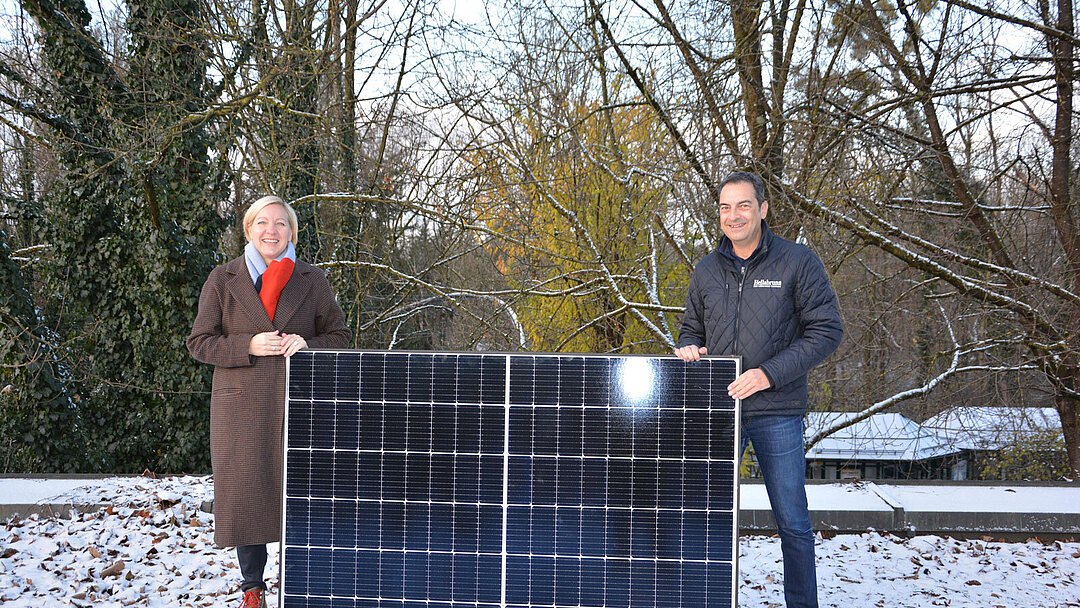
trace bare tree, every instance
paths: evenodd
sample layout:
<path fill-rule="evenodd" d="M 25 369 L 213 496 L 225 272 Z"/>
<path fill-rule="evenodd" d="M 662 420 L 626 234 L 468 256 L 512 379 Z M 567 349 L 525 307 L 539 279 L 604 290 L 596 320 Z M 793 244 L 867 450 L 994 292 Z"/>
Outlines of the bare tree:
<path fill-rule="evenodd" d="M 824 245 L 826 261 L 842 286 L 853 285 L 842 299 L 845 305 L 864 290 L 850 280 L 865 277 L 884 287 L 887 299 L 943 303 L 942 315 L 913 314 L 914 323 L 906 328 L 898 322 L 908 314 L 893 305 L 867 324 L 857 348 L 868 354 L 893 339 L 911 364 L 881 365 L 889 358 L 873 357 L 872 369 L 902 371 L 878 386 L 894 397 L 872 400 L 864 415 L 928 391 L 953 375 L 995 376 L 1008 371 L 1030 381 L 1033 366 L 1043 371 L 1043 384 L 1028 388 L 1053 392 L 1074 470 L 1080 475 L 1080 437 L 1077 433 L 1075 228 L 1074 223 L 1072 73 L 1075 62 L 1072 3 L 1047 4 L 1027 16 L 958 2 L 881 4 L 862 0 L 830 7 L 808 3 L 744 2 L 672 7 L 658 1 L 632 15 L 590 1 L 594 17 L 602 25 L 614 55 L 662 121 L 705 186 L 716 178 L 703 167 L 746 166 L 765 174 L 772 188 L 771 198 L 825 222 L 789 215 L 779 221 L 787 234 Z M 683 89 L 640 77 L 641 56 L 632 41 L 658 40 L 660 31 L 681 54 L 687 81 L 703 101 L 699 115 L 708 117 L 707 130 L 681 118 Z M 869 379 L 850 343 L 817 376 L 866 386 Z M 733 120 L 711 96 L 709 73 L 737 76 L 743 113 Z M 690 26 L 687 15 L 708 11 L 732 23 L 731 41 Z M 703 157 L 698 140 L 715 132 L 731 143 L 726 160 Z M 950 333 L 935 329 L 935 318 L 963 326 L 956 340 L 941 340 Z M 1049 162 L 1030 154 L 1040 134 L 1053 154 Z M 1003 44 L 1039 41 L 1045 49 L 1010 49 Z M 873 324 L 894 329 L 871 335 Z M 620 24 L 633 34 L 618 35 Z"/>
<path fill-rule="evenodd" d="M 205 132 L 232 184 L 215 209 L 230 220 L 258 193 L 281 193 L 302 211 L 302 256 L 327 268 L 360 346 L 387 348 L 475 348 L 665 352 L 673 342 L 687 280 L 695 261 L 716 244 L 716 185 L 729 170 L 746 167 L 767 176 L 773 230 L 812 245 L 824 259 L 841 299 L 847 330 L 845 344 L 810 377 L 814 406 L 870 414 L 888 407 L 927 417 L 950 403 L 1055 404 L 1074 470 L 1080 465 L 1076 342 L 1080 324 L 1080 243 L 1076 223 L 1075 10 L 1070 1 L 982 6 L 962 0 L 880 2 L 791 0 L 681 1 L 584 0 L 564 5 L 524 0 L 484 3 L 478 12 L 454 15 L 438 1 L 211 1 L 197 14 L 208 81 L 204 101 L 183 109 L 112 122 L 114 105 L 76 124 L 43 104 L 42 84 L 55 76 L 41 62 L 32 27 L 11 39 L 0 59 L 3 215 L 12 259 L 48 312 L 57 307 L 33 275 L 37 261 L 51 254 L 38 233 L 52 218 L 34 211 L 42 193 L 53 191 L 64 151 L 83 150 L 116 184 L 126 184 L 117 166 L 144 176 L 156 149 L 181 137 Z M 87 104 L 124 98 L 126 79 L 141 68 L 125 58 L 94 77 L 90 87 L 68 83 Z M 126 26 L 106 25 L 73 38 L 87 57 L 125 57 Z M 168 199 L 159 195 L 127 217 L 163 219 Z M 235 225 L 225 233 L 218 257 L 236 255 L 244 239 Z"/>

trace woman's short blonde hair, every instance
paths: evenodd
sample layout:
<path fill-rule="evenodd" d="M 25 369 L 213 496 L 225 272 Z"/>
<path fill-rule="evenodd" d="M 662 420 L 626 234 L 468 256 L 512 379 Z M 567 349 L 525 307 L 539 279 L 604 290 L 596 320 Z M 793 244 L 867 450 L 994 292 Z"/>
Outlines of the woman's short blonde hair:
<path fill-rule="evenodd" d="M 249 230 L 259 212 L 268 206 L 276 204 L 281 206 L 285 209 L 287 214 L 291 232 L 291 241 L 295 246 L 297 242 L 298 230 L 298 219 L 294 209 L 287 203 L 277 196 L 272 195 L 268 195 L 260 198 L 250 205 L 243 216 L 243 227 L 245 236 L 250 241 Z"/>

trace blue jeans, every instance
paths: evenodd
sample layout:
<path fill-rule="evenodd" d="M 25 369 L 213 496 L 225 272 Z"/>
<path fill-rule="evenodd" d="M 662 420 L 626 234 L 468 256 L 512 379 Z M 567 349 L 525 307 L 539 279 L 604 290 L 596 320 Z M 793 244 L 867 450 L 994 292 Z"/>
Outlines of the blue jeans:
<path fill-rule="evenodd" d="M 754 445 L 756 457 L 762 472 L 781 543 L 784 568 L 785 597 L 787 608 L 818 608 L 817 593 L 814 535 L 809 514 L 805 488 L 805 447 L 802 416 L 755 416 L 742 418 L 741 454 L 745 452 L 748 442 Z"/>

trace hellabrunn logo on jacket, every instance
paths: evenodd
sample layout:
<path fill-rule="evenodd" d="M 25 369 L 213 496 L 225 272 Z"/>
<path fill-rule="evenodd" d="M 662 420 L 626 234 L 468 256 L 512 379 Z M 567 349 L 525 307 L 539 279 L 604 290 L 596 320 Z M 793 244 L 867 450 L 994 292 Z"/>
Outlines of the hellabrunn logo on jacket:
<path fill-rule="evenodd" d="M 782 288 L 782 280 L 755 279 L 753 285 L 754 288 Z"/>

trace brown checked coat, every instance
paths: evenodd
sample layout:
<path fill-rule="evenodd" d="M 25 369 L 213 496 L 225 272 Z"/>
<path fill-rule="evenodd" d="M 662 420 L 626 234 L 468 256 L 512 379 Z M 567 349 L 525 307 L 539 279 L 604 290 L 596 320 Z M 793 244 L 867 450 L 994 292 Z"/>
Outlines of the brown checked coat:
<path fill-rule="evenodd" d="M 302 336 L 310 348 L 339 348 L 347 346 L 351 336 L 323 271 L 299 260 L 280 296 L 273 322 L 269 319 L 248 272 L 242 256 L 214 269 L 203 286 L 196 321 L 186 344 L 195 359 L 214 365 L 211 404 L 211 453 L 214 483 L 215 544 L 224 547 L 260 544 L 280 541 L 282 486 L 282 437 L 284 414 L 285 361 L 282 356 L 255 357 L 248 354 L 249 343 L 254 334 L 277 330 Z"/>

